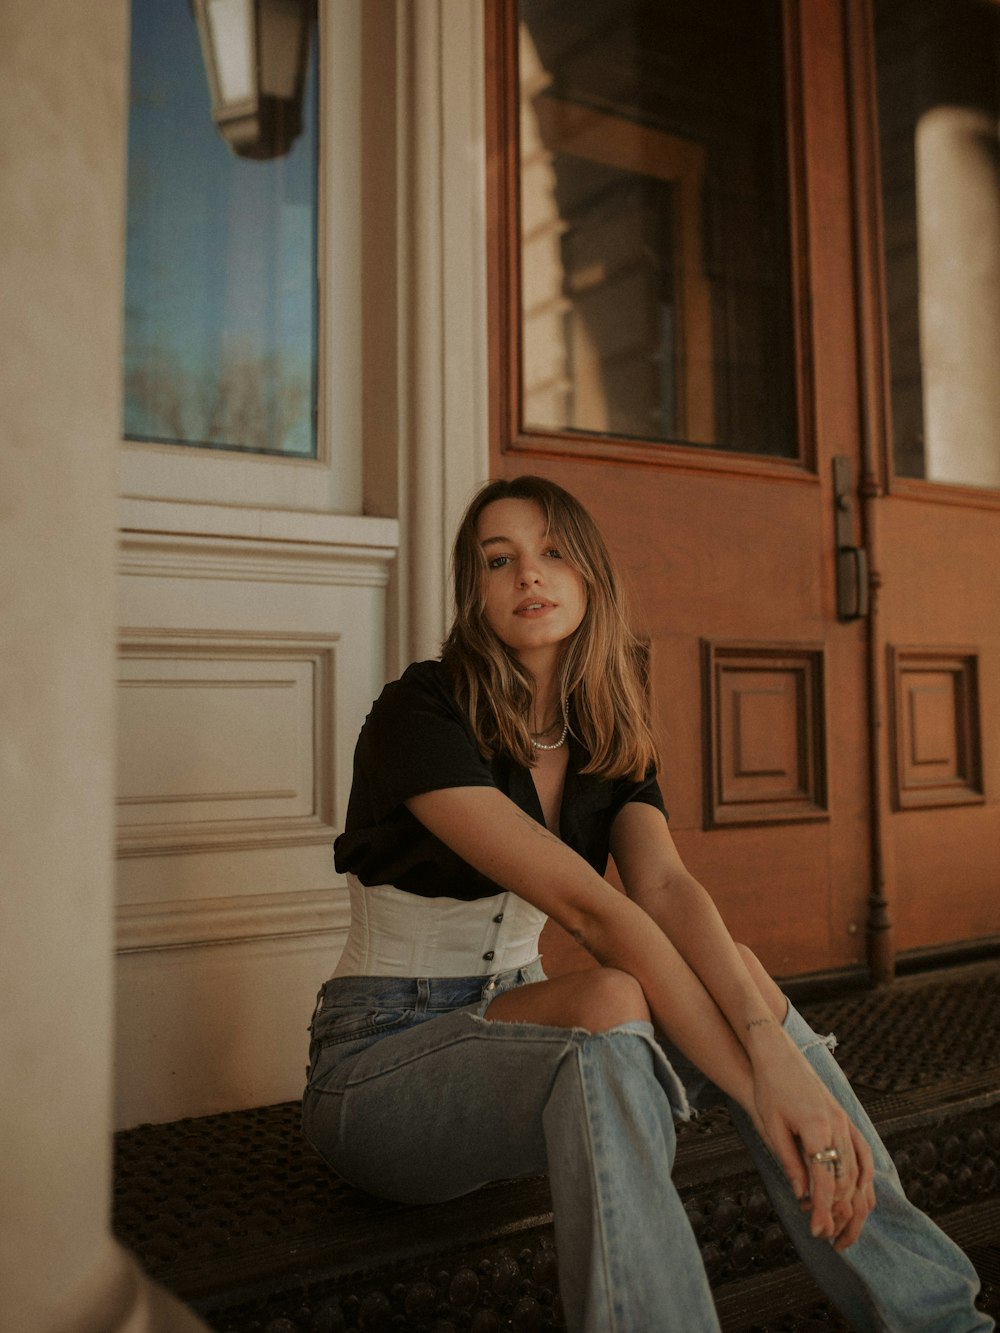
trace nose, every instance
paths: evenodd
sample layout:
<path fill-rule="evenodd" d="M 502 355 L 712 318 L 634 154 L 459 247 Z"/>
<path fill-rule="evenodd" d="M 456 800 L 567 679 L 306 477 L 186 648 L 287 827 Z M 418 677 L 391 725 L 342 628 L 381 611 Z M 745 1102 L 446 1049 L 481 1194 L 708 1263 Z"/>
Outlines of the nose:
<path fill-rule="evenodd" d="M 520 563 L 518 578 L 519 585 L 526 588 L 535 583 L 539 582 L 541 578 L 540 570 L 531 558 L 527 557 Z"/>

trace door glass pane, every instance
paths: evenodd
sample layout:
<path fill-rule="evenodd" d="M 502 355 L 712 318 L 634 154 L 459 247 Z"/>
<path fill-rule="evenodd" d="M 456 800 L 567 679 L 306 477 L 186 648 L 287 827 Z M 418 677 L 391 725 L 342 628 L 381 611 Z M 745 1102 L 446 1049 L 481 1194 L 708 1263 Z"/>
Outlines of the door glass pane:
<path fill-rule="evenodd" d="M 983 0 L 913 0 L 905 6 L 890 0 L 875 0 L 875 14 L 891 397 L 895 469 L 902 476 L 973 486 L 1000 487 L 1000 77 L 1000 8 Z"/>
<path fill-rule="evenodd" d="M 519 0 L 522 424 L 527 431 L 575 432 L 690 444 L 785 457 L 796 457 L 786 152 L 780 3 L 765 0 Z"/>
<path fill-rule="evenodd" d="M 287 155 L 263 161 L 234 156 L 214 126 L 208 83 L 192 6 L 182 0 L 132 0 L 132 14 L 124 348 L 124 432 L 128 439 L 310 457 L 316 454 L 315 404 L 317 375 L 316 218 L 317 206 L 317 42 L 313 33 L 305 87 L 302 130 Z"/>

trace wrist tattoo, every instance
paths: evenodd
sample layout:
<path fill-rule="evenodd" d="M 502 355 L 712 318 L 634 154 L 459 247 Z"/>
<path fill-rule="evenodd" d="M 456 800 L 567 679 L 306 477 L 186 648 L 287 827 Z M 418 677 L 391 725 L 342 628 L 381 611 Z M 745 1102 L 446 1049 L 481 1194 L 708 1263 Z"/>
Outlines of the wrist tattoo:
<path fill-rule="evenodd" d="M 756 1027 L 772 1024 L 775 1022 L 773 1016 L 757 1018 L 746 1022 L 746 1030 L 749 1031 Z"/>

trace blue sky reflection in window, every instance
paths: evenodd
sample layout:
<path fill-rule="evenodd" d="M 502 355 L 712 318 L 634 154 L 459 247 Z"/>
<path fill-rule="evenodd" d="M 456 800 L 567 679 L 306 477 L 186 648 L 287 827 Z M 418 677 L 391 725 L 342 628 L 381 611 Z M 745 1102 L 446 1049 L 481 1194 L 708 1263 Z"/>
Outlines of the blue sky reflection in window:
<path fill-rule="evenodd" d="M 194 16 L 187 0 L 132 0 L 132 16 L 124 350 L 124 433 L 128 439 L 307 457 L 316 456 L 317 306 L 316 261 L 317 169 L 317 39 L 313 30 L 303 109 L 303 130 L 287 155 L 263 162 L 237 158 L 216 131 Z"/>

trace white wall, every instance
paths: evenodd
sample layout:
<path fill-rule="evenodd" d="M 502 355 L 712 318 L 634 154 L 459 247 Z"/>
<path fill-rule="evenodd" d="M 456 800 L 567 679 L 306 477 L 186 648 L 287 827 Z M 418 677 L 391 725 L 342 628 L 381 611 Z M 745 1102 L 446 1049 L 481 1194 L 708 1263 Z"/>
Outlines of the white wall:
<path fill-rule="evenodd" d="M 302 1092 L 308 1019 L 318 985 L 333 970 L 347 927 L 346 889 L 334 872 L 331 845 L 346 810 L 354 741 L 373 697 L 411 659 L 436 654 L 447 623 L 449 538 L 469 494 L 487 474 L 483 62 L 480 6 L 452 0 L 340 0 L 325 15 L 323 313 L 325 336 L 321 458 L 317 463 L 280 462 L 165 446 L 124 445 L 119 525 L 118 1012 L 116 1121 L 121 1126 L 292 1099 Z"/>
<path fill-rule="evenodd" d="M 158 504 L 153 532 L 149 504 L 132 503 L 123 510 L 135 525 L 122 532 L 119 563 L 118 964 L 117 1123 L 163 1120 L 294 1098 L 301 1093 L 306 1025 L 319 981 L 331 972 L 346 930 L 345 902 L 334 871 L 331 844 L 346 810 L 355 735 L 385 675 L 386 588 L 397 542 L 396 521 L 270 512 L 265 540 L 240 533 L 254 514 L 244 509 L 206 515 L 204 507 Z"/>

